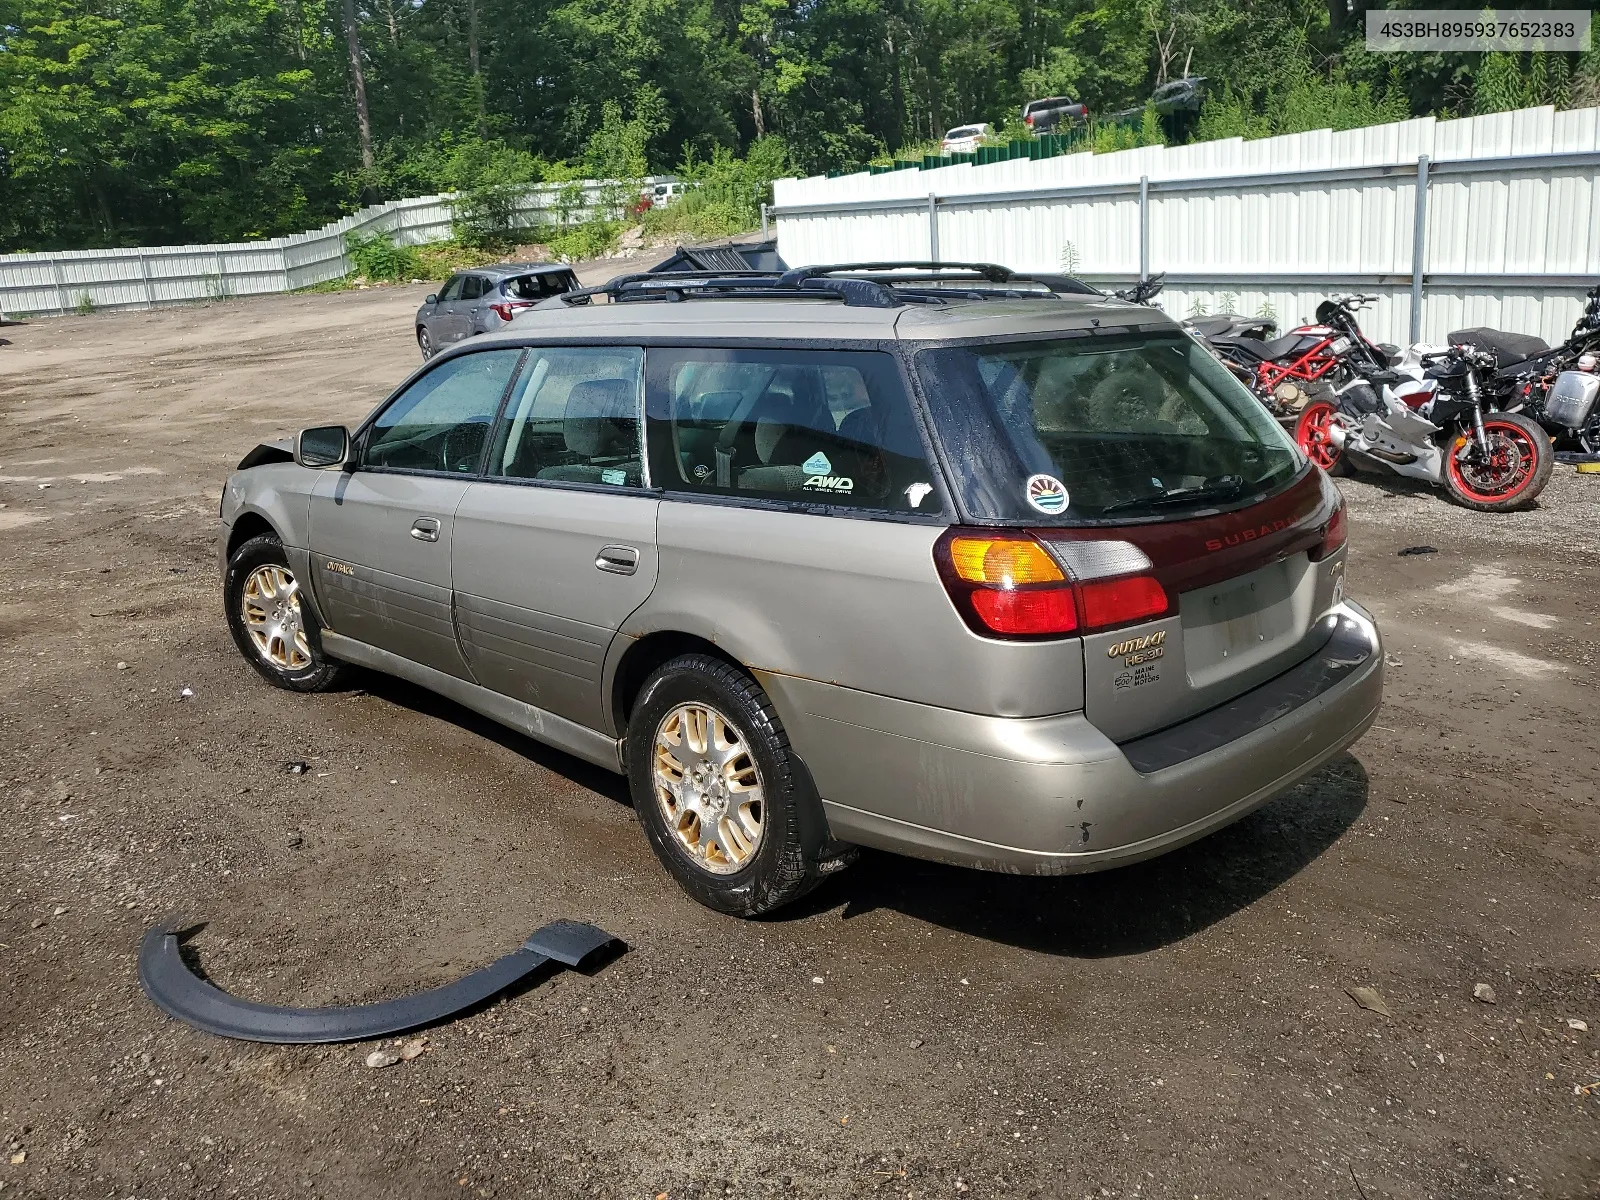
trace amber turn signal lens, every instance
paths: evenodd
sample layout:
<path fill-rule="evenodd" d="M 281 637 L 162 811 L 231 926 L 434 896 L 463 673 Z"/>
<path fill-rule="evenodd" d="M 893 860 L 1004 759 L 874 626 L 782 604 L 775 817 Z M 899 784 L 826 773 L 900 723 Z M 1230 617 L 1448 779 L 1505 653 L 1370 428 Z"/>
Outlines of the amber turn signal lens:
<path fill-rule="evenodd" d="M 965 582 L 1005 587 L 1065 581 L 1065 575 L 1050 554 L 1031 539 L 1010 538 L 998 539 L 956 536 L 949 544 L 951 562 L 958 577 Z"/>

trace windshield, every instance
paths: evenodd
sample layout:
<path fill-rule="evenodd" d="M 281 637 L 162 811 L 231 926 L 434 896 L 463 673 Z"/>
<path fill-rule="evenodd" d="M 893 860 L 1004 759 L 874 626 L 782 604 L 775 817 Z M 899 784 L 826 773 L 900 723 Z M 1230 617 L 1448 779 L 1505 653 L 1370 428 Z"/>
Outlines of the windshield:
<path fill-rule="evenodd" d="M 975 519 L 1020 520 L 1043 524 L 1187 514 L 1247 500 L 1296 477 L 1307 461 L 1267 412 L 1205 349 L 1177 332 L 1126 336 L 1070 336 L 1016 343 L 936 348 L 915 356 L 934 424 L 970 513 Z"/>

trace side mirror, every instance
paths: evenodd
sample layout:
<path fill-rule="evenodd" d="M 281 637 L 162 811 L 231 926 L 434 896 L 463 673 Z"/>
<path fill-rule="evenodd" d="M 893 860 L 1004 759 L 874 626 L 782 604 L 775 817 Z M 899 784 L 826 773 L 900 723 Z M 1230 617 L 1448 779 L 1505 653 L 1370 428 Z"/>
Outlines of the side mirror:
<path fill-rule="evenodd" d="M 305 428 L 296 435 L 294 450 L 294 461 L 301 466 L 316 469 L 343 466 L 349 456 L 350 434 L 344 425 Z"/>
<path fill-rule="evenodd" d="M 430 305 L 438 303 L 438 295 L 435 293 L 430 293 L 425 299 L 424 303 Z"/>

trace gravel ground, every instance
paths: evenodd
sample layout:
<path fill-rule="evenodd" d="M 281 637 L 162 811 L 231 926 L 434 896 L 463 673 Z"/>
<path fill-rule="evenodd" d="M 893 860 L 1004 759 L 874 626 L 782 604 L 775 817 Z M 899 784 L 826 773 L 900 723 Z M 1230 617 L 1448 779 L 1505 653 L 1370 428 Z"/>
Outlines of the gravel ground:
<path fill-rule="evenodd" d="M 741 924 L 692 905 L 650 857 L 619 781 L 399 682 L 364 674 L 350 691 L 306 698 L 270 689 L 237 656 L 222 621 L 211 539 L 220 481 L 252 443 L 308 423 L 358 419 L 415 362 L 407 318 L 423 287 L 46 321 L 0 331 L 0 879 L 0 1191 L 6 1197 L 837 1197 L 1597 1197 L 1599 1189 L 1600 1004 L 1596 687 L 1598 479 L 1560 468 L 1537 511 L 1497 518 L 1455 509 L 1427 489 L 1345 480 L 1353 514 L 1350 589 L 1379 615 L 1392 657 L 1386 703 L 1372 732 L 1320 774 L 1237 825 L 1167 858 L 1098 876 L 1048 880 L 987 876 L 871 853 L 778 920 Z M 138 992 L 133 955 L 147 925 L 175 909 L 206 923 L 191 948 L 214 981 L 251 999 L 312 1004 L 379 999 L 460 976 L 559 915 L 601 923 L 631 948 L 594 975 L 560 974 L 428 1035 L 421 1057 L 377 1071 L 363 1064 L 373 1045 L 276 1049 L 212 1039 L 163 1017 Z M 1351 998 L 1373 987 L 1388 1015 Z"/>

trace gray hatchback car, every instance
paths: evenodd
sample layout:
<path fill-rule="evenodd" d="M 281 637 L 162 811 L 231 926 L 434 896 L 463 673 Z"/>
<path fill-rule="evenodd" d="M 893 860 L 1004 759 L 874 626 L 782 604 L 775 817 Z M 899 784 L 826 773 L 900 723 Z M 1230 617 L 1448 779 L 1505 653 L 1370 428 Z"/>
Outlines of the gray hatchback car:
<path fill-rule="evenodd" d="M 1364 732 L 1380 704 L 1384 655 L 1372 618 L 1344 595 L 1346 510 L 1336 489 L 1211 355 L 1159 311 L 1104 298 L 1051 295 L 999 270 L 889 274 L 811 269 L 765 279 L 632 278 L 596 295 L 579 292 L 427 363 L 356 428 L 320 427 L 251 452 L 223 490 L 219 539 L 227 617 L 242 654 L 273 684 L 309 693 L 334 686 L 349 663 L 406 678 L 544 742 L 624 775 L 653 851 L 694 898 L 748 917 L 790 901 L 866 846 L 1004 872 L 1092 871 L 1153 857 L 1238 819 L 1318 768 Z"/>
<path fill-rule="evenodd" d="M 456 342 L 475 335 L 504 329 L 517 315 L 549 297 L 577 289 L 577 279 L 570 268 L 554 263 L 507 263 L 455 273 L 448 278 L 437 293 L 428 295 L 416 313 L 415 330 L 419 351 L 425 361 Z"/>

